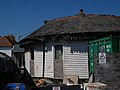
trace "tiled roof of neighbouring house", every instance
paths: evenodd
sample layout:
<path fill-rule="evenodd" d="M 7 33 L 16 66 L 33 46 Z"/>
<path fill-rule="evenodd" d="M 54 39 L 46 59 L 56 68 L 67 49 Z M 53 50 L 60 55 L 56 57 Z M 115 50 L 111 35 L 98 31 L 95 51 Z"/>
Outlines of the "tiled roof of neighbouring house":
<path fill-rule="evenodd" d="M 4 36 L 0 38 L 0 47 L 11 47 L 16 43 L 17 43 L 13 37 L 11 36 Z"/>
<path fill-rule="evenodd" d="M 72 16 L 65 17 L 61 18 L 53 19 L 54 20 L 45 21 L 45 25 L 44 25 L 29 35 L 25 38 L 22 40 L 33 38 L 39 36 L 43 37 L 42 36 L 54 35 L 58 34 L 56 35 L 63 34 L 70 34 L 91 32 L 120 32 L 120 16 L 108 15 L 104 15 L 98 14 L 100 15 L 90 14 L 86 15 L 83 13 L 79 13 L 79 14 Z"/>

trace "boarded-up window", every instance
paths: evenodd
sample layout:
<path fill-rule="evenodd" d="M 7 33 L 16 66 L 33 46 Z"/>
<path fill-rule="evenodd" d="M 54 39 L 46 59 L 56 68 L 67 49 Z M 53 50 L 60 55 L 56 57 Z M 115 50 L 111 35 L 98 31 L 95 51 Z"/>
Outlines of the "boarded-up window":
<path fill-rule="evenodd" d="M 61 45 L 55 45 L 55 59 L 62 59 L 63 51 L 63 46 Z"/>
<path fill-rule="evenodd" d="M 31 60 L 34 60 L 34 48 L 32 47 L 30 48 Z"/>

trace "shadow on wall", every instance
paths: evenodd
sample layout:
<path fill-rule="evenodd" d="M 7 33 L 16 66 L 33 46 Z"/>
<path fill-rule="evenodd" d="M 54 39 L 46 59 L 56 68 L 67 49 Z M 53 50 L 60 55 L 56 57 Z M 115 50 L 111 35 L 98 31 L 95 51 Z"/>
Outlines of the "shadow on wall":
<path fill-rule="evenodd" d="M 71 47 L 71 53 L 84 53 L 88 52 L 87 43 L 86 41 L 82 41 L 78 42 L 74 41 L 72 41 L 65 47 Z"/>
<path fill-rule="evenodd" d="M 45 45 L 45 52 L 52 52 L 52 46 L 50 45 Z M 42 44 L 41 42 L 41 46 L 36 46 L 38 47 L 34 49 L 38 52 L 43 52 L 43 49 Z"/>

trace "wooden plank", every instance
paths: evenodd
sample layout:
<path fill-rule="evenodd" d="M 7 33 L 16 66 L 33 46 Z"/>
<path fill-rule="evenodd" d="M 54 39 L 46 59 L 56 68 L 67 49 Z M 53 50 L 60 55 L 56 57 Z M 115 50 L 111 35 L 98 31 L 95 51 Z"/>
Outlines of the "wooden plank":
<path fill-rule="evenodd" d="M 88 78 L 88 54 L 86 46 L 87 48 L 87 42 L 78 42 L 72 41 L 74 42 L 71 42 L 64 47 L 64 74 L 67 75 L 78 75 L 80 79 L 81 78 Z M 72 51 L 74 52 L 71 52 Z"/>

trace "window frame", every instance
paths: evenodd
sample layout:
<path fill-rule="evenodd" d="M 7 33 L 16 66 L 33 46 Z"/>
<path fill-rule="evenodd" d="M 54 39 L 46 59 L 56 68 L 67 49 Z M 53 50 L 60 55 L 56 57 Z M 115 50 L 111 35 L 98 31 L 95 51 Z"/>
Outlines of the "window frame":
<path fill-rule="evenodd" d="M 55 45 L 54 48 L 54 58 L 57 59 L 63 59 L 63 45 Z"/>

